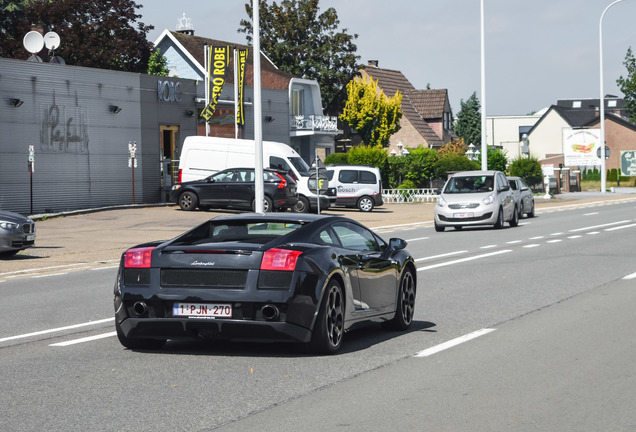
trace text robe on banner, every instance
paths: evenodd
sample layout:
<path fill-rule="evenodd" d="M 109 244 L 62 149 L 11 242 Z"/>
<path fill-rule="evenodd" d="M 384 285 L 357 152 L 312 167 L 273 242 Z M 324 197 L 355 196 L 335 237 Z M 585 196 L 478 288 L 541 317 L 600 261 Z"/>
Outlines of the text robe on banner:
<path fill-rule="evenodd" d="M 209 54 L 209 71 L 208 71 L 210 78 L 210 102 L 203 110 L 201 115 L 209 124 L 213 115 L 220 96 L 223 90 L 226 74 L 228 70 L 230 55 L 230 46 L 225 46 L 223 47 L 211 47 Z"/>

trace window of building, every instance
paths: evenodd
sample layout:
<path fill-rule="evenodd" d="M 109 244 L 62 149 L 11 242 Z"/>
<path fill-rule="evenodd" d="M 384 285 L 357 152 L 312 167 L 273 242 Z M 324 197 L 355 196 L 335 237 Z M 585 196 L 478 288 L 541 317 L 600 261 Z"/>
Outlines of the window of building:
<path fill-rule="evenodd" d="M 292 105 L 291 107 L 292 111 L 292 115 L 304 115 L 304 90 L 300 89 L 292 89 L 292 102 L 291 100 Z"/>

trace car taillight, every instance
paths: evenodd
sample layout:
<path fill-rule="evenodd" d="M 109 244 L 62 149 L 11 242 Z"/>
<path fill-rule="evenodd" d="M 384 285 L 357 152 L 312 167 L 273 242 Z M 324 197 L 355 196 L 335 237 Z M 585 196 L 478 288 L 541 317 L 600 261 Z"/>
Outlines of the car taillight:
<path fill-rule="evenodd" d="M 280 189 L 285 188 L 287 182 L 280 174 L 276 173 L 273 174 L 275 174 L 280 178 L 281 182 L 278 186 L 277 188 Z"/>
<path fill-rule="evenodd" d="M 178 176 L 177 183 L 182 183 L 182 169 L 179 169 L 178 172 Z"/>
<path fill-rule="evenodd" d="M 142 248 L 136 248 L 130 249 L 125 253 L 124 266 L 126 268 L 150 268 L 151 264 L 151 254 L 155 247 L 144 247 Z"/>
<path fill-rule="evenodd" d="M 300 251 L 273 248 L 265 252 L 263 256 L 260 269 L 265 270 L 294 271 L 297 262 L 298 256 L 303 253 Z"/>

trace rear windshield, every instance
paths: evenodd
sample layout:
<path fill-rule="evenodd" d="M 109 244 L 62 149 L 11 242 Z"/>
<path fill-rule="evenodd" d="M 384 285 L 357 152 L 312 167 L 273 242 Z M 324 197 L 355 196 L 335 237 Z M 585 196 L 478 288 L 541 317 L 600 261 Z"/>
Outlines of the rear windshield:
<path fill-rule="evenodd" d="M 491 191 L 493 190 L 494 178 L 492 175 L 480 175 L 476 176 L 459 176 L 451 177 L 445 186 L 444 193 L 448 194 L 459 193 L 481 193 Z"/>
<path fill-rule="evenodd" d="M 304 223 L 283 221 L 217 221 L 211 220 L 201 225 L 190 232 L 177 239 L 173 244 L 176 245 L 192 245 L 208 243 L 231 242 L 264 244 L 277 238 L 288 234 L 301 227 Z"/>

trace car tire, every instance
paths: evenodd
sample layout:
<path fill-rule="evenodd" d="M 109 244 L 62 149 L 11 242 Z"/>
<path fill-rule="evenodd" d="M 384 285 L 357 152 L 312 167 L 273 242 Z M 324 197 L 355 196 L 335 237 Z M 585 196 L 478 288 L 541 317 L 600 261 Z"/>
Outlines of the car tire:
<path fill-rule="evenodd" d="M 267 196 L 264 197 L 263 209 L 265 213 L 274 211 L 272 199 Z M 256 202 L 255 198 L 252 202 L 252 210 L 255 211 L 256 209 Z"/>
<path fill-rule="evenodd" d="M 407 268 L 404 271 L 400 280 L 398 296 L 395 315 L 393 319 L 385 323 L 385 328 L 392 330 L 397 330 L 404 331 L 411 325 L 414 315 L 416 289 L 415 286 L 415 279 L 411 269 Z"/>
<path fill-rule="evenodd" d="M 529 218 L 533 218 L 535 215 L 535 211 L 534 202 L 533 200 L 530 211 L 527 214 L 527 215 Z"/>
<path fill-rule="evenodd" d="M 497 220 L 494 226 L 495 229 L 499 229 L 503 228 L 504 224 L 503 209 L 501 208 L 499 208 Z"/>
<path fill-rule="evenodd" d="M 297 203 L 292 207 L 293 212 L 298 213 L 308 213 L 310 209 L 309 202 L 307 198 L 303 196 L 299 196 L 298 199 Z"/>
<path fill-rule="evenodd" d="M 116 333 L 119 341 L 121 345 L 129 349 L 154 350 L 162 348 L 165 344 L 166 340 L 160 339 L 147 339 L 129 338 L 125 336 L 121 328 L 119 323 L 115 320 Z"/>
<path fill-rule="evenodd" d="M 182 211 L 194 211 L 197 207 L 198 203 L 198 199 L 197 195 L 192 192 L 186 191 L 179 196 L 178 203 Z"/>
<path fill-rule="evenodd" d="M 312 351 L 319 354 L 334 354 L 340 349 L 344 332 L 344 300 L 341 286 L 339 282 L 333 279 L 328 282 L 326 291 L 321 302 L 320 308 L 314 326 L 310 343 Z"/>
<path fill-rule="evenodd" d="M 436 232 L 444 232 L 445 228 L 444 226 L 441 226 L 436 223 L 438 222 L 435 222 L 434 227 Z"/>
<path fill-rule="evenodd" d="M 517 207 L 515 206 L 511 220 L 509 222 L 510 226 L 513 227 L 517 227 L 519 223 L 519 213 Z"/>
<path fill-rule="evenodd" d="M 522 219 L 524 214 L 525 214 L 525 210 L 524 208 L 523 201 L 520 205 L 519 212 L 519 219 Z"/>
<path fill-rule="evenodd" d="M 362 196 L 357 202 L 357 208 L 361 211 L 365 212 L 369 212 L 373 210 L 374 206 L 374 202 L 372 198 L 368 196 Z"/>

